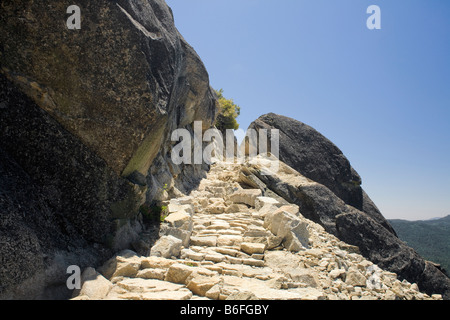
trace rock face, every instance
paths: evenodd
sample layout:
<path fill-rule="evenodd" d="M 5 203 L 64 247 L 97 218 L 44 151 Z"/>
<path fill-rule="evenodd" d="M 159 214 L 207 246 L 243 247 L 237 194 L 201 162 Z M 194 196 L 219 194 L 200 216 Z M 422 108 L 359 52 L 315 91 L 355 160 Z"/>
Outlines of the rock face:
<path fill-rule="evenodd" d="M 382 215 L 378 209 L 361 187 L 361 178 L 357 172 L 352 168 L 349 161 L 344 155 L 341 150 L 328 139 L 311 127 L 297 120 L 276 114 L 271 113 L 262 116 L 253 122 L 248 128 L 257 130 L 262 129 L 276 129 L 280 130 L 279 139 L 279 144 L 280 148 L 279 152 L 280 160 L 282 161 L 306 177 L 316 182 L 325 186 L 347 204 L 363 211 L 381 224 L 391 232 L 395 234 L 393 229 Z"/>
<path fill-rule="evenodd" d="M 215 121 L 216 99 L 209 85 L 208 75 L 199 57 L 176 30 L 171 10 L 162 0 L 137 1 L 79 1 L 82 22 L 80 31 L 66 29 L 67 3 L 63 1 L 22 1 L 2 1 L 0 28 L 0 182 L 0 231 L 0 298 L 27 298 L 64 296 L 67 265 L 95 266 L 113 252 L 128 247 L 142 229 L 139 207 L 144 202 L 167 197 L 169 192 L 181 193 L 193 187 L 204 176 L 205 166 L 177 166 L 170 162 L 170 133 L 177 128 L 185 128 L 191 131 L 194 120 L 202 120 L 205 130 Z M 61 288 L 50 292 L 44 288 Z"/>
<path fill-rule="evenodd" d="M 103 159 L 118 174 L 127 176 L 136 170 L 145 175 L 164 141 L 164 132 L 190 124 L 194 120 L 203 120 L 205 125 L 213 123 L 215 110 L 214 99 L 208 83 L 208 74 L 197 55 L 176 30 L 170 8 L 161 0 L 143 1 L 101 1 L 80 3 L 83 23 L 79 31 L 69 30 L 65 27 L 67 4 L 63 1 L 35 1 L 2 1 L 2 71 L 43 109 Z"/>

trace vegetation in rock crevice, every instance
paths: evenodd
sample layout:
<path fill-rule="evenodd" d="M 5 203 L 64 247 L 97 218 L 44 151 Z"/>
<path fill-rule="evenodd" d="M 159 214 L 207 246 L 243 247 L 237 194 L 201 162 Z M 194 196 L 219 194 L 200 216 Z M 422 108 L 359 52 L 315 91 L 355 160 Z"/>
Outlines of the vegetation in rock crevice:
<path fill-rule="evenodd" d="M 215 126 L 222 132 L 227 129 L 231 129 L 235 130 L 239 129 L 239 125 L 236 119 L 240 114 L 240 107 L 234 103 L 233 99 L 228 99 L 223 96 L 223 89 L 219 89 L 221 90 L 215 91 L 218 97 L 219 113 L 217 117 Z"/>

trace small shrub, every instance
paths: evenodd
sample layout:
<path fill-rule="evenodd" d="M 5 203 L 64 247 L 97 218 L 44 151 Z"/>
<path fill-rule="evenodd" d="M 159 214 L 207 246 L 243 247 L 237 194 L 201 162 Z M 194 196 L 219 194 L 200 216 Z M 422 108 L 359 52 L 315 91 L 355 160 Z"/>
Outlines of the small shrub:
<path fill-rule="evenodd" d="M 234 103 L 233 99 L 226 99 L 223 95 L 223 89 L 218 90 L 220 91 L 216 91 L 218 98 L 219 109 L 219 113 L 216 120 L 216 126 L 220 131 L 224 131 L 227 129 L 231 129 L 236 130 L 240 127 L 236 119 L 240 114 L 240 107 Z"/>
<path fill-rule="evenodd" d="M 166 206 L 160 206 L 155 203 L 147 204 L 148 203 L 144 204 L 140 207 L 140 212 L 143 216 L 145 221 L 150 222 L 164 222 L 165 219 L 168 215 L 168 207 Z"/>
<path fill-rule="evenodd" d="M 160 216 L 160 222 L 164 222 L 166 217 L 167 217 L 169 213 L 168 211 L 168 207 L 167 206 L 163 206 L 161 207 Z"/>

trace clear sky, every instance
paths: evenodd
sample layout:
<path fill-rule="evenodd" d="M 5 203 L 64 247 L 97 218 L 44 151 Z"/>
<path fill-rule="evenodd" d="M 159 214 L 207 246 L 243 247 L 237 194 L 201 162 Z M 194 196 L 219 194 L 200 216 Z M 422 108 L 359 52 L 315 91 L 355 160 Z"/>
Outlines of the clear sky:
<path fill-rule="evenodd" d="M 364 188 L 386 217 L 413 220 L 441 217 L 450 213 L 450 0 L 192 0 L 166 0 L 174 13 L 176 26 L 184 37 L 194 48 L 206 66 L 212 86 L 217 89 L 224 88 L 224 97 L 231 98 L 241 107 L 241 115 L 238 120 L 244 130 L 260 115 L 271 112 L 295 118 L 315 128 L 338 146 L 361 176 Z M 381 30 L 369 30 L 366 26 L 368 6 L 375 4 L 381 8 Z"/>

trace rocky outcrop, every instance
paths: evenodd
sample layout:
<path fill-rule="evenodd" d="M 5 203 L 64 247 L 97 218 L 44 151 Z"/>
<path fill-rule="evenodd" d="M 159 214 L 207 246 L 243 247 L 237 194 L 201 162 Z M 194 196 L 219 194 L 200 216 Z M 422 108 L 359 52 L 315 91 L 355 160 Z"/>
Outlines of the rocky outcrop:
<path fill-rule="evenodd" d="M 171 10 L 163 0 L 135 1 L 80 1 L 82 23 L 80 30 L 69 30 L 65 26 L 67 3 L 63 1 L 2 1 L 0 27 L 0 148 L 2 152 L 0 186 L 0 244 L 0 298 L 61 297 L 68 293 L 65 287 L 67 265 L 96 266 L 113 252 L 129 247 L 143 228 L 139 208 L 142 203 L 167 198 L 170 192 L 179 194 L 193 188 L 205 174 L 206 166 L 177 166 L 170 162 L 170 133 L 177 128 L 185 128 L 191 131 L 194 120 L 201 120 L 205 130 L 213 124 L 216 111 L 215 96 L 209 85 L 208 75 L 200 59 L 175 28 Z"/>
<path fill-rule="evenodd" d="M 267 129 L 269 133 L 271 129 L 277 129 L 280 131 L 279 136 L 279 156 L 282 161 L 306 177 L 316 182 L 325 186 L 347 204 L 365 212 L 391 232 L 395 234 L 394 230 L 389 224 L 375 205 L 361 187 L 362 182 L 361 178 L 351 165 L 349 161 L 338 147 L 320 133 L 313 128 L 301 122 L 291 118 L 271 113 L 262 116 L 253 122 L 248 129 Z"/>
<path fill-rule="evenodd" d="M 280 159 L 289 166 L 281 165 L 281 169 L 275 174 L 271 176 L 262 175 L 259 167 L 252 165 L 242 170 L 242 178 L 245 183 L 260 181 L 253 186 L 264 185 L 285 199 L 300 206 L 302 214 L 325 227 L 325 229 L 347 243 L 358 246 L 365 257 L 409 281 L 417 283 L 422 290 L 429 293 L 442 293 L 446 298 L 450 298 L 450 279 L 433 265 L 422 258 L 412 249 L 398 239 L 393 229 L 370 198 L 361 187 L 361 179 L 340 150 L 330 141 L 314 129 L 296 120 L 271 113 L 260 117 L 249 126 L 253 129 L 280 129 Z"/>
<path fill-rule="evenodd" d="M 261 189 L 243 189 L 239 182 L 239 170 L 247 166 L 222 163 L 216 163 L 197 189 L 188 196 L 170 199 L 169 205 L 173 210 L 164 223 L 171 227 L 190 231 L 189 240 L 181 250 L 177 249 L 183 240 L 174 233 L 168 236 L 166 232 L 148 254 L 140 255 L 128 250 L 118 253 L 96 272 L 91 268 L 85 269 L 81 291 L 74 292 L 74 300 L 119 300 L 195 300 L 200 299 L 223 300 L 402 300 L 440 300 L 440 295 L 430 296 L 419 291 L 418 286 L 407 281 L 400 281 L 395 274 L 377 266 L 360 255 L 357 247 L 346 244 L 324 230 L 322 226 L 304 217 L 296 204 L 280 203 L 276 198 L 260 196 Z M 210 210 L 219 204 L 221 209 Z"/>
<path fill-rule="evenodd" d="M 336 222 L 338 233 L 338 237 L 345 242 L 350 243 L 359 247 L 363 255 L 372 261 L 377 261 L 379 266 L 396 273 L 402 278 L 418 284 L 420 289 L 431 294 L 435 292 L 443 294 L 445 299 L 450 299 L 450 279 L 434 264 L 425 260 L 398 238 L 385 229 L 380 227 L 377 223 L 361 212 L 352 212 L 338 216 Z"/>
<path fill-rule="evenodd" d="M 290 167 L 280 161 L 277 172 L 273 172 L 269 175 L 265 174 L 267 166 L 256 158 L 247 162 L 241 169 L 239 181 L 243 184 L 258 188 L 262 185 L 266 186 L 263 190 L 269 189 L 293 204 L 298 205 L 303 216 L 323 226 L 327 232 L 331 233 L 346 243 L 359 247 L 360 251 L 363 256 L 379 266 L 397 274 L 401 279 L 405 279 L 410 282 L 417 283 L 420 289 L 429 294 L 438 293 L 443 295 L 446 299 L 450 299 L 450 279 L 431 263 L 427 262 L 397 237 L 371 216 L 347 204 L 326 187 L 305 177 Z"/>

